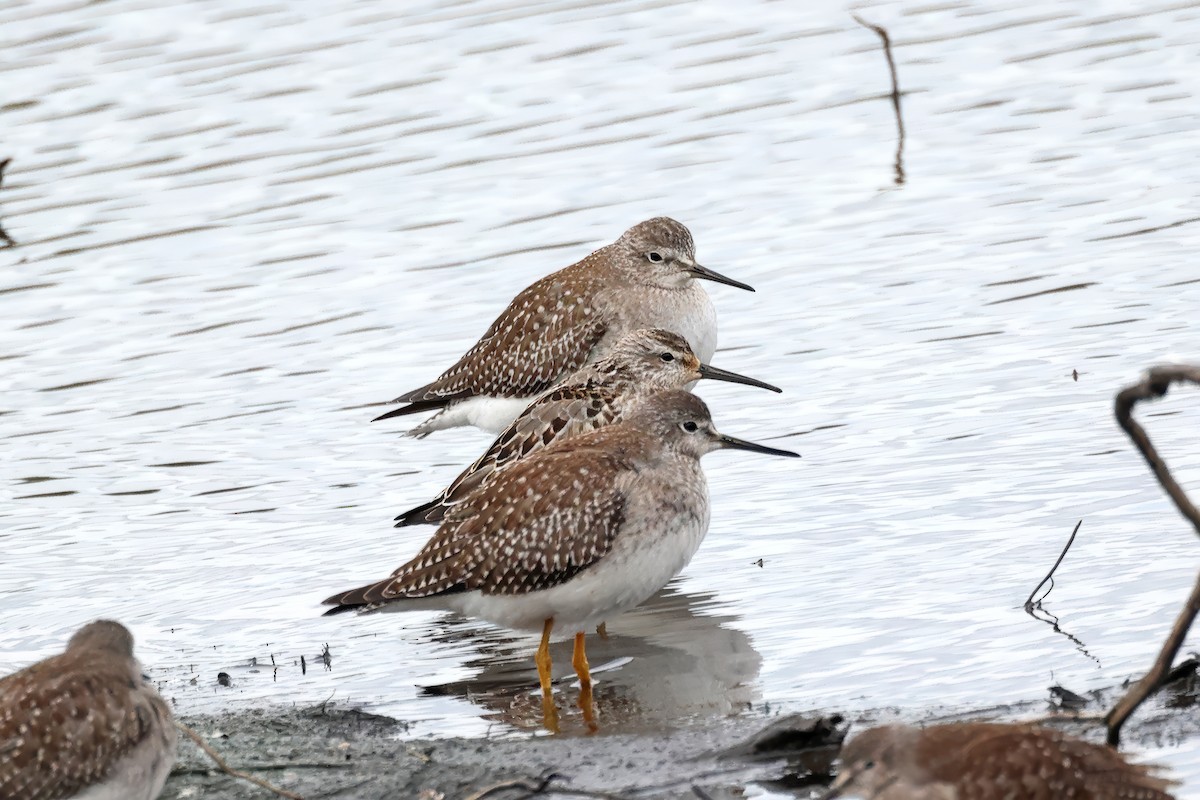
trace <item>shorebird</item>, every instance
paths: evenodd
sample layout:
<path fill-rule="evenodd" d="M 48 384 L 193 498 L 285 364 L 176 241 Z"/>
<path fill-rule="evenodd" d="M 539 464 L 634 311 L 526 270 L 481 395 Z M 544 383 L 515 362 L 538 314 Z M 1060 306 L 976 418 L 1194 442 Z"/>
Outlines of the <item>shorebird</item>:
<path fill-rule="evenodd" d="M 575 264 L 544 277 L 520 292 L 475 345 L 433 382 L 399 396 L 392 402 L 409 404 L 379 416 L 374 421 L 425 411 L 439 412 L 408 432 L 419 437 L 443 429 L 471 424 L 497 434 L 536 397 L 579 368 L 602 357 L 622 335 L 637 329 L 659 327 L 681 333 L 702 361 L 709 361 L 716 349 L 716 314 L 708 295 L 695 279 L 709 280 L 753 291 L 751 287 L 697 264 L 692 236 L 685 226 L 671 218 L 659 217 L 634 225 L 612 244 L 606 245 Z"/>
<path fill-rule="evenodd" d="M 1131 764 L 1112 748 L 1077 739 L 1059 731 L 1030 724 L 968 723 L 939 724 L 922 729 L 903 725 L 890 725 L 869 729 L 851 740 L 842 751 L 840 774 L 826 798 L 852 796 L 874 800 L 1027 800 L 1070 798 L 1078 800 L 1173 800 L 1168 791 L 1174 782 L 1155 776 L 1153 767 Z"/>
<path fill-rule="evenodd" d="M 584 632 L 651 597 L 688 563 L 706 532 L 710 516 L 706 482 L 698 461 L 703 454 L 726 447 L 794 458 L 797 454 L 719 434 L 703 401 L 684 390 L 657 393 L 623 421 L 555 444 L 511 465 L 456 505 L 421 552 L 385 579 L 329 598 L 324 602 L 337 607 L 328 612 L 435 609 L 451 610 L 510 629 L 542 632 L 536 658 L 546 727 L 557 731 L 557 712 L 552 695 L 549 645 L 552 634 L 574 636 L 573 664 L 581 685 L 579 704 L 590 728 L 595 724 Z"/>
<path fill-rule="evenodd" d="M 779 392 L 775 386 L 702 363 L 682 336 L 662 329 L 643 329 L 625 335 L 607 356 L 575 373 L 530 404 L 501 434 L 484 454 L 464 471 L 435 498 L 396 517 L 396 527 L 441 522 L 449 508 L 488 480 L 500 469 L 554 442 L 592 431 L 618 421 L 648 397 L 660 391 L 683 388 L 702 378 L 745 384 Z"/>
<path fill-rule="evenodd" d="M 99 620 L 84 626 L 72 636 L 64 652 L 0 679 L 0 798 L 7 800 L 152 800 L 159 795 L 176 758 L 176 732 L 170 710 L 158 692 L 148 683 L 133 653 L 133 638 L 125 627 L 113 621 Z"/>

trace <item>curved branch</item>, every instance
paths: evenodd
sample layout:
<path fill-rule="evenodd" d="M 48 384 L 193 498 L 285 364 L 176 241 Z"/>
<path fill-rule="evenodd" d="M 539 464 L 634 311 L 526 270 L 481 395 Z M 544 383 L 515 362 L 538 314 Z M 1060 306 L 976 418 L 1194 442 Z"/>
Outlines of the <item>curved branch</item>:
<path fill-rule="evenodd" d="M 1144 429 L 1131 415 L 1138 401 L 1162 398 L 1174 382 L 1200 384 L 1200 367 L 1185 365 L 1152 367 L 1141 382 L 1127 387 L 1118 393 L 1115 400 L 1115 413 L 1118 423 L 1131 439 L 1168 495 L 1181 513 L 1193 526 L 1200 536 L 1200 512 L 1172 476 L 1165 462 L 1154 447 Z M 1108 745 L 1117 746 L 1122 725 L 1142 703 L 1162 685 L 1185 638 L 1200 609 L 1200 575 L 1197 582 L 1149 672 L 1119 701 L 1106 718 Z"/>

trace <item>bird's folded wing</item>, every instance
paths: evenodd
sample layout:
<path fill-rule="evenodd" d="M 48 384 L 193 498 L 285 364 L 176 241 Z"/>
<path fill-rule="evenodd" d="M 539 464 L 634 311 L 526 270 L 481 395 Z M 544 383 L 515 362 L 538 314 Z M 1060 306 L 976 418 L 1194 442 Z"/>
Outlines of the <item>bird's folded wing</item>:
<path fill-rule="evenodd" d="M 528 396 L 543 392 L 564 376 L 583 366 L 592 348 L 603 338 L 608 323 L 594 311 L 590 301 L 591 287 L 569 291 L 556 275 L 550 275 L 522 291 L 475 345 L 437 379 L 428 385 L 401 395 L 394 402 L 421 404 L 451 398 L 485 395 L 504 396 Z"/>
<path fill-rule="evenodd" d="M 415 558 L 397 570 L 376 593 L 378 600 L 418 597 L 463 590 L 478 590 L 488 594 L 521 594 L 554 586 L 607 555 L 623 519 L 625 504 L 624 493 L 617 487 L 617 477 L 628 468 L 618 456 L 596 448 L 575 448 L 569 442 L 496 474 L 496 479 L 455 506 L 434 537 Z"/>
<path fill-rule="evenodd" d="M 458 502 L 491 478 L 495 472 L 555 442 L 594 430 L 610 423 L 616 415 L 611 397 L 612 391 L 589 384 L 562 384 L 537 399 L 499 435 L 486 452 L 452 482 L 439 498 L 443 504 L 450 505 Z"/>

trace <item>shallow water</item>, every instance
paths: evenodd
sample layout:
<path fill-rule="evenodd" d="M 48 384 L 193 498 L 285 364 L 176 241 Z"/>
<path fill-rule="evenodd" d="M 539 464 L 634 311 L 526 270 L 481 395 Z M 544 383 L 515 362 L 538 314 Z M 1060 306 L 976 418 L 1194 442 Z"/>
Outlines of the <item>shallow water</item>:
<path fill-rule="evenodd" d="M 0 251 L 0 431 L 7 502 L 0 508 L 0 672 L 50 654 L 83 622 L 104 614 L 130 623 L 151 673 L 184 712 L 275 703 L 351 702 L 414 721 L 414 734 L 466 734 L 532 724 L 531 642 L 436 614 L 320 619 L 320 598 L 388 572 L 416 549 L 428 530 L 393 531 L 390 517 L 435 492 L 489 441 L 473 430 L 402 439 L 366 406 L 428 381 L 468 346 L 515 291 L 657 213 L 690 225 L 703 263 L 759 287 L 757 294 L 710 286 L 722 323 L 716 364 L 782 385 L 782 397 L 724 384 L 700 387 L 723 431 L 801 450 L 801 462 L 722 452 L 707 458 L 714 518 L 706 544 L 661 604 L 612 622 L 613 639 L 591 646 L 609 729 L 667 726 L 679 718 L 767 704 L 800 708 L 979 706 L 1040 696 L 1056 681 L 1078 692 L 1119 682 L 1148 666 L 1200 564 L 1194 539 L 1110 418 L 1112 394 L 1151 363 L 1197 356 L 1200 87 L 1200 3 L 1101 3 L 876 3 L 855 6 L 891 31 L 904 95 L 906 184 L 894 185 L 895 126 L 880 42 L 839 4 L 735 3 L 428 2 L 330 8 L 313 3 L 53 4 L 39 0 L 0 8 L 6 33 L 0 117 L 10 167 L 0 197 L 0 219 L 19 247 Z M 1184 485 L 1200 486 L 1200 395 L 1182 390 L 1140 413 Z M 1085 521 L 1046 605 L 1092 657 L 1019 609 L 1081 518 Z M 1191 741 L 1165 756 L 1196 784 L 1200 752 Z"/>

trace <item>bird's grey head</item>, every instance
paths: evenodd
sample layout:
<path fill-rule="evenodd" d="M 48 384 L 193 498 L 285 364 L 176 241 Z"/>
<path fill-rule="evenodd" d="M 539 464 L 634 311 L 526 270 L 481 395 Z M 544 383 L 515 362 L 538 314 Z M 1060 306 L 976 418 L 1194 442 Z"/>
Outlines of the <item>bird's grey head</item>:
<path fill-rule="evenodd" d="M 670 450 L 696 458 L 718 449 L 737 449 L 772 455 L 798 457 L 797 453 L 768 447 L 722 434 L 715 428 L 708 407 L 700 398 L 684 390 L 669 390 L 651 396 L 628 417 L 628 422 L 645 430 L 659 440 Z"/>
<path fill-rule="evenodd" d="M 755 386 L 777 392 L 781 391 L 776 387 L 752 378 L 702 363 L 685 339 L 679 334 L 659 328 L 635 330 L 619 339 L 607 356 L 595 365 L 599 372 L 621 373 L 635 382 L 643 394 L 670 389 L 678 389 L 703 378 Z"/>
<path fill-rule="evenodd" d="M 637 271 L 639 278 L 658 287 L 676 289 L 685 287 L 694 279 L 699 278 L 735 286 L 750 291 L 755 291 L 749 285 L 736 281 L 704 267 L 696 262 L 694 242 L 691 233 L 684 225 L 673 219 L 665 217 L 656 217 L 640 223 L 627 230 L 614 245 L 623 255 L 622 263 Z"/>
<path fill-rule="evenodd" d="M 662 329 L 640 329 L 627 334 L 617 341 L 610 352 L 597 366 L 601 370 L 608 368 L 625 372 L 629 377 L 637 381 L 638 387 L 649 391 L 680 388 L 700 378 L 701 363 L 685 339 L 678 334 Z"/>
<path fill-rule="evenodd" d="M 919 730 L 906 725 L 889 725 L 869 729 L 855 737 L 845 745 L 840 756 L 841 766 L 832 790 L 823 797 L 831 798 L 853 795 L 867 797 L 882 796 L 885 790 L 896 784 L 920 783 L 921 779 L 913 757 Z"/>
<path fill-rule="evenodd" d="M 130 632 L 120 623 L 109 620 L 96 620 L 80 628 L 69 640 L 67 650 L 97 650 L 132 658 L 134 641 Z"/>

